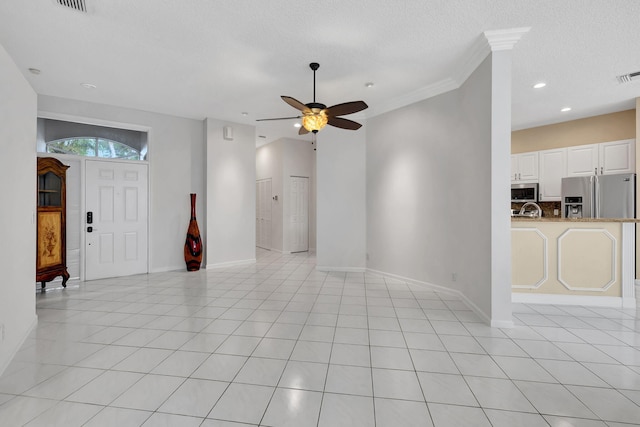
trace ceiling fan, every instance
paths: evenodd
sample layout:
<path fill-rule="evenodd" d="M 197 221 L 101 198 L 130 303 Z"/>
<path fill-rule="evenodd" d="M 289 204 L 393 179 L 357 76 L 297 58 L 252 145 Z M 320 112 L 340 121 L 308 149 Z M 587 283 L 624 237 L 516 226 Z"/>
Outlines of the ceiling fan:
<path fill-rule="evenodd" d="M 318 63 L 313 62 L 308 65 L 313 71 L 314 76 L 313 85 L 313 102 L 305 104 L 289 96 L 280 96 L 286 103 L 300 111 L 302 115 L 290 117 L 259 119 L 256 121 L 282 120 L 302 118 L 302 126 L 297 134 L 302 135 L 311 132 L 315 134 L 327 124 L 339 128 L 351 130 L 358 130 L 362 125 L 354 121 L 340 117 L 341 116 L 355 113 L 368 108 L 367 104 L 363 101 L 355 101 L 338 104 L 327 108 L 324 104 L 315 102 L 316 85 L 315 74 L 319 67 Z"/>

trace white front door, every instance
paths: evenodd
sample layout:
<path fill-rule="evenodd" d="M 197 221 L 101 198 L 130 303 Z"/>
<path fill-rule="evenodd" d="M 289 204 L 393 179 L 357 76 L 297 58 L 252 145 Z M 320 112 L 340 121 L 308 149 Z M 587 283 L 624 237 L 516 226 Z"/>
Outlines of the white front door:
<path fill-rule="evenodd" d="M 86 280 L 124 276 L 148 272 L 148 165 L 134 162 L 86 161 L 85 226 L 85 249 L 86 257 L 85 276 Z"/>
<path fill-rule="evenodd" d="M 308 250 L 309 218 L 309 179 L 306 177 L 296 177 L 292 176 L 290 180 L 290 222 L 291 252 L 300 252 Z"/>

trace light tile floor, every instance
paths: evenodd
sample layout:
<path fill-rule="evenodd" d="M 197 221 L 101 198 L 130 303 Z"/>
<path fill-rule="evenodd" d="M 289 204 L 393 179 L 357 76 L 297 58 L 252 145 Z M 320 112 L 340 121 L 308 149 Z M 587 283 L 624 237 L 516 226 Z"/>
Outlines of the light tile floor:
<path fill-rule="evenodd" d="M 354 426 L 524 426 L 580 427 L 640 425 L 640 321 L 636 310 L 536 305 L 514 305 L 514 329 L 490 329 L 455 297 L 380 276 L 351 273 L 326 273 L 315 271 L 315 257 L 308 254 L 282 255 L 260 250 L 255 265 L 208 271 L 153 274 L 72 284 L 66 290 L 52 289 L 37 295 L 38 325 L 0 380 L 0 426 L 193 426 L 216 427 L 268 426 L 323 427 Z"/>

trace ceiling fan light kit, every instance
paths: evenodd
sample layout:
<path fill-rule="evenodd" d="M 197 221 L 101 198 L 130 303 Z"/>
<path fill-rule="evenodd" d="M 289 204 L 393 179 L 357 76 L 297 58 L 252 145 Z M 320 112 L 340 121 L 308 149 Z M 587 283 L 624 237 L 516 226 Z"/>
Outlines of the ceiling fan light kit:
<path fill-rule="evenodd" d="M 310 132 L 317 132 L 323 128 L 328 122 L 328 118 L 323 110 L 319 110 L 314 108 L 311 113 L 305 113 L 302 117 L 302 124 L 303 128 Z"/>
<path fill-rule="evenodd" d="M 298 134 L 301 135 L 311 132 L 315 134 L 328 124 L 332 126 L 344 129 L 353 130 L 359 129 L 362 125 L 354 121 L 337 116 L 352 114 L 368 108 L 367 104 L 363 101 L 356 101 L 339 104 L 327 108 L 325 104 L 317 103 L 315 99 L 316 86 L 315 73 L 319 67 L 318 63 L 313 62 L 309 64 L 314 73 L 313 86 L 313 102 L 304 104 L 294 98 L 287 96 L 280 96 L 286 103 L 300 111 L 303 115 L 293 117 L 266 119 L 258 119 L 257 121 L 294 119 L 302 118 L 302 125 L 299 130 Z"/>

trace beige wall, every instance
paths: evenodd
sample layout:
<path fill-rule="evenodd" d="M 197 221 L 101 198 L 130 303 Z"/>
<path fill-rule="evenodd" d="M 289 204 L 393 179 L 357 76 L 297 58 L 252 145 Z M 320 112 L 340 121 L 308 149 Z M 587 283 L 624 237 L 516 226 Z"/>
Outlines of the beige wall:
<path fill-rule="evenodd" d="M 597 143 L 635 138 L 637 133 L 636 110 L 624 111 L 550 125 L 516 131 L 512 132 L 512 139 L 511 150 L 512 154 L 556 148 Z"/>

